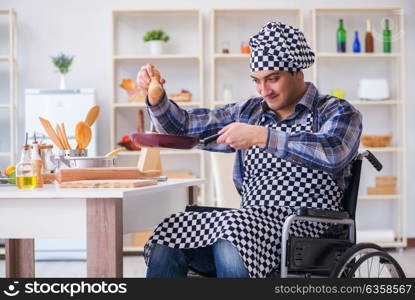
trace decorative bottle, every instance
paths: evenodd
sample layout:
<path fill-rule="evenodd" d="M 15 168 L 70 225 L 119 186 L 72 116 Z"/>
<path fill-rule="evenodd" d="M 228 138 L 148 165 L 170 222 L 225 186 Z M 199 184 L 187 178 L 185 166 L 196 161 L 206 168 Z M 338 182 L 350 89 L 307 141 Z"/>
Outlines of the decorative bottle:
<path fill-rule="evenodd" d="M 392 35 L 391 30 L 389 26 L 389 19 L 385 19 L 385 27 L 383 31 L 383 52 L 386 53 L 391 53 L 392 48 L 391 39 Z"/>
<path fill-rule="evenodd" d="M 337 30 L 337 36 L 336 34 L 337 40 L 337 52 L 340 53 L 345 53 L 346 51 L 346 31 L 344 27 L 344 24 L 343 19 L 340 19 L 339 22 L 339 26 Z"/>
<path fill-rule="evenodd" d="M 359 53 L 361 52 L 361 48 L 359 39 L 358 35 L 358 31 L 355 31 L 355 34 L 353 46 L 353 52 L 355 53 Z"/>
<path fill-rule="evenodd" d="M 367 30 L 365 38 L 365 52 L 368 53 L 373 53 L 374 51 L 374 39 L 371 30 L 371 23 L 370 19 L 367 19 L 366 24 L 367 22 Z"/>

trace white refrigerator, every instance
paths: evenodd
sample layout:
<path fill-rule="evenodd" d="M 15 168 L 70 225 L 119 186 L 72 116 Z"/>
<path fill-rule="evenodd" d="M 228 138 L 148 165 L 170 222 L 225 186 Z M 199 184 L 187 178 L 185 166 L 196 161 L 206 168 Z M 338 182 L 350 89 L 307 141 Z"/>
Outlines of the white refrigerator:
<path fill-rule="evenodd" d="M 95 105 L 95 93 L 94 89 L 68 89 L 62 90 L 40 89 L 25 89 L 25 132 L 28 132 L 30 139 L 36 130 L 38 136 L 42 134 L 42 139 L 47 143 L 52 143 L 39 121 L 40 116 L 50 121 L 54 129 L 58 123 L 64 123 L 69 142 L 74 149 L 76 147 L 75 134 L 75 127 L 77 122 L 85 120 L 88 110 Z M 45 238 L 35 240 L 35 256 L 36 260 L 82 260 L 86 259 L 86 243 L 85 239 L 51 239 Z M 97 144 L 96 139 L 96 124 L 92 126 L 92 137 L 90 145 L 88 147 L 88 156 L 95 156 Z M 53 151 L 58 151 L 55 147 Z"/>

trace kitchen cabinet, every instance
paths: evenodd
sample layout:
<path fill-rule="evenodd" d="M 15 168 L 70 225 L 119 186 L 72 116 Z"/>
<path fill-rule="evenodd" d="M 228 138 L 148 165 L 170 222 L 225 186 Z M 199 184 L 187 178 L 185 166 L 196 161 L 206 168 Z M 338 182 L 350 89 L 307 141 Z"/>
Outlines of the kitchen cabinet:
<path fill-rule="evenodd" d="M 341 88 L 347 92 L 346 98 L 363 114 L 363 135 L 393 135 L 391 146 L 374 148 L 367 148 L 362 145 L 361 151 L 367 149 L 374 153 L 382 163 L 384 167 L 380 173 L 375 171 L 366 161 L 363 165 L 357 213 L 357 239 L 361 241 L 371 241 L 385 247 L 406 247 L 406 205 L 407 201 L 406 168 L 405 96 L 404 58 L 404 30 L 403 9 L 399 8 L 316 8 L 312 10 L 312 45 L 316 53 L 316 61 L 312 70 L 313 80 L 323 94 L 329 94 L 332 90 Z M 389 99 L 383 100 L 360 100 L 358 91 L 359 81 L 364 78 L 385 78 L 388 82 L 390 93 Z M 352 53 L 354 31 L 358 30 L 361 43 L 364 44 L 367 18 L 373 23 L 372 30 L 375 40 L 375 53 Z M 376 176 L 397 176 L 397 193 L 390 195 L 368 195 L 367 191 L 369 186 L 374 186 Z M 343 19 L 347 32 L 347 53 L 336 53 L 336 31 L 339 19 Z M 382 40 L 382 32 L 386 18 L 390 20 L 392 27 L 392 53 L 383 53 Z"/>
<path fill-rule="evenodd" d="M 17 67 L 16 44 L 17 42 L 16 15 L 13 10 L 4 10 L 0 9 L 0 137 L 0 169 L 3 174 L 7 166 L 16 162 L 17 145 L 16 140 L 16 115 L 17 103 L 16 99 L 17 95 Z"/>

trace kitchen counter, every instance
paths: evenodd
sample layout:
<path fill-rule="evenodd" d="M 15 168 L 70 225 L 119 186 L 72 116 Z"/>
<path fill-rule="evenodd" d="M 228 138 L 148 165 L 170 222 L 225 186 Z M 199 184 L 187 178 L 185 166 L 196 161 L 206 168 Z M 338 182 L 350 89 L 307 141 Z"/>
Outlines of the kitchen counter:
<path fill-rule="evenodd" d="M 34 238 L 87 238 L 87 277 L 122 277 L 123 272 L 122 263 L 122 235 L 154 226 L 165 217 L 172 213 L 183 210 L 186 204 L 192 203 L 195 196 L 194 186 L 204 183 L 204 179 L 170 179 L 165 182 L 160 182 L 156 185 L 136 188 L 60 188 L 54 185 L 45 185 L 43 189 L 32 190 L 19 190 L 14 186 L 6 186 L 0 187 L 0 238 L 6 238 L 6 273 L 8 277 L 35 277 L 34 262 Z"/>

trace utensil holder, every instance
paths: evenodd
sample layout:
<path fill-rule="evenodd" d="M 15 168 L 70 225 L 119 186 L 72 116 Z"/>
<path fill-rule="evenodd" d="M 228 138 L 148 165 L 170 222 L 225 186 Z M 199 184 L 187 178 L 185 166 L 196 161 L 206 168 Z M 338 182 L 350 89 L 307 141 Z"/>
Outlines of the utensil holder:
<path fill-rule="evenodd" d="M 71 168 L 73 167 L 72 162 L 67 158 L 72 157 L 86 157 L 88 153 L 87 154 L 87 149 L 71 149 L 69 150 L 59 150 L 58 155 L 55 156 L 55 160 L 57 164 L 57 170 L 64 168 Z"/>

